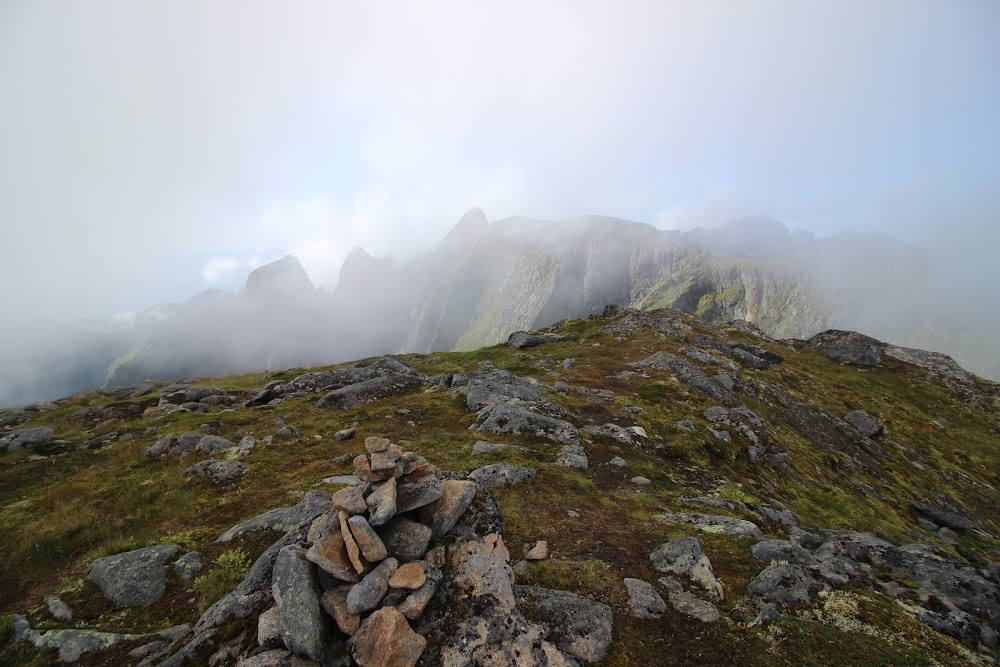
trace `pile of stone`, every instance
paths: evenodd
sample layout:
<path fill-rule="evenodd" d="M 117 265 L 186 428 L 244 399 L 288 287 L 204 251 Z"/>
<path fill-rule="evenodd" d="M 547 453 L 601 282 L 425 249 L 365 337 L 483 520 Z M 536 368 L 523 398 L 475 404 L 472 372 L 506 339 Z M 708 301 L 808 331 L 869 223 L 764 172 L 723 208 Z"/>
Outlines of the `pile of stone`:
<path fill-rule="evenodd" d="M 261 617 L 261 626 L 268 625 L 268 615 L 278 615 L 274 633 L 291 652 L 319 661 L 325 656 L 321 616 L 302 612 L 311 605 L 303 592 L 311 589 L 290 583 L 311 561 L 322 571 L 318 577 L 322 593 L 312 602 L 332 618 L 341 632 L 351 637 L 347 644 L 355 661 L 363 667 L 378 665 L 415 665 L 426 647 L 426 639 L 409 626 L 421 617 L 441 583 L 444 549 L 428 551 L 432 539 L 439 538 L 452 529 L 471 504 L 476 492 L 476 483 L 465 480 L 442 480 L 440 471 L 417 454 L 406 452 L 385 438 L 369 437 L 364 441 L 367 452 L 354 459 L 355 474 L 365 485 L 343 488 L 332 495 L 333 509 L 312 521 L 307 538 L 308 549 L 293 545 L 282 550 L 275 565 L 273 591 L 276 607 Z M 260 640 L 267 641 L 267 632 L 262 629 Z"/>

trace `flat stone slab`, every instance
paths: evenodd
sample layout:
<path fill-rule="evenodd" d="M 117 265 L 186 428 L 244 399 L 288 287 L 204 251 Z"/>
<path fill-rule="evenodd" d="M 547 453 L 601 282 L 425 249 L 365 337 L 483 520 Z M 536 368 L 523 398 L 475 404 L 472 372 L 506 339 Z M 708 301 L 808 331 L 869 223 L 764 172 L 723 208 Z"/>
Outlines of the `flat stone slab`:
<path fill-rule="evenodd" d="M 749 521 L 721 515 L 714 515 L 691 513 L 668 513 L 654 516 L 654 520 L 664 523 L 671 523 L 676 524 L 683 523 L 692 524 L 703 532 L 712 534 L 731 535 L 747 535 L 759 540 L 765 539 L 761 530 L 756 524 Z"/>
<path fill-rule="evenodd" d="M 534 470 L 521 466 L 506 464 L 491 464 L 474 470 L 468 475 L 469 479 L 489 488 L 513 485 L 532 478 L 537 474 Z"/>

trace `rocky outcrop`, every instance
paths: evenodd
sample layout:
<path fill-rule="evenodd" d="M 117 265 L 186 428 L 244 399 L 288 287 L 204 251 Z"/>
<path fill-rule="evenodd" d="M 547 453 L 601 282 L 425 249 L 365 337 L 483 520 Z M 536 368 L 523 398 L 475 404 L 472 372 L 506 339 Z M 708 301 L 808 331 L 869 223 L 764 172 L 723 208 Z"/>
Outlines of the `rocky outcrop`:
<path fill-rule="evenodd" d="M 762 605 L 774 605 L 779 608 L 809 605 L 820 592 L 850 587 L 864 587 L 924 608 L 918 616 L 923 622 L 946 634 L 974 643 L 996 646 L 1000 638 L 995 628 L 1000 624 L 1000 587 L 994 578 L 934 548 L 920 544 L 897 546 L 869 534 L 850 531 L 828 531 L 819 535 L 798 531 L 791 542 L 772 540 L 759 543 L 753 554 L 771 564 L 748 585 L 747 593 Z"/>
<path fill-rule="evenodd" d="M 161 598 L 166 590 L 167 576 L 167 564 L 183 552 L 183 548 L 177 545 L 160 545 L 100 558 L 93 562 L 87 570 L 87 579 L 98 587 L 107 599 L 118 607 L 147 607 Z"/>
<path fill-rule="evenodd" d="M 36 428 L 18 429 L 12 431 L 0 438 L 0 453 L 11 450 L 23 448 L 37 450 L 45 448 L 52 440 L 54 433 L 53 429 L 48 427 L 34 427 Z"/>
<path fill-rule="evenodd" d="M 510 334 L 506 342 L 507 345 L 516 349 L 521 349 L 541 345 L 546 343 L 562 341 L 565 337 L 559 334 L 536 332 L 517 331 Z"/>
<path fill-rule="evenodd" d="M 809 345 L 820 350 L 831 360 L 840 363 L 864 366 L 877 366 L 882 360 L 888 346 L 884 343 L 868 336 L 856 332 L 831 329 L 815 335 L 807 341 Z"/>

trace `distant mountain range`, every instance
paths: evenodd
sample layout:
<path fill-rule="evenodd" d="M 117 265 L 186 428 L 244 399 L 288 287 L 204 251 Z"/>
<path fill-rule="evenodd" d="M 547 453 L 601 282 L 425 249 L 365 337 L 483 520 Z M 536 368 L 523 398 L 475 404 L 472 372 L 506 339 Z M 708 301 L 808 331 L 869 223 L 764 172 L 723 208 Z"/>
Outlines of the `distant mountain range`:
<path fill-rule="evenodd" d="M 997 325 L 955 296 L 957 288 L 936 272 L 932 250 L 876 234 L 844 234 L 821 239 L 808 232 L 792 232 L 774 219 L 738 219 L 718 228 L 667 232 L 643 223 L 591 215 L 554 222 L 515 217 L 490 223 L 479 208 L 467 212 L 436 249 L 402 266 L 357 249 L 346 258 L 332 294 L 314 286 L 298 260 L 291 255 L 252 271 L 239 294 L 210 289 L 179 304 L 159 304 L 136 315 L 130 322 L 55 329 L 48 340 L 34 340 L 1 371 L 0 405 L 46 400 L 88 387 L 128 385 L 142 379 L 221 375 L 244 371 L 313 366 L 384 353 L 468 350 L 503 341 L 513 330 L 538 328 L 566 318 L 585 317 L 612 303 L 639 308 L 676 307 L 714 323 L 746 318 L 778 338 L 803 338 L 828 328 L 857 329 L 901 345 L 943 351 L 986 378 L 1000 379 L 1000 358 L 995 349 Z"/>

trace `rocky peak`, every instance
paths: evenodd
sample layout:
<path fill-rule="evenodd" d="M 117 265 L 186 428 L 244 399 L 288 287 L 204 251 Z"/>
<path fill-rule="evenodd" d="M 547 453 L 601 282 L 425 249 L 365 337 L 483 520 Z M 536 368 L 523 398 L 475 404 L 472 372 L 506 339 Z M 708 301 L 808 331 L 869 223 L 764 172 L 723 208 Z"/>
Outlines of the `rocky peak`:
<path fill-rule="evenodd" d="M 464 247 L 476 239 L 488 228 L 489 224 L 484 212 L 479 207 L 473 207 L 466 212 L 441 243 L 441 248 L 453 248 Z"/>
<path fill-rule="evenodd" d="M 246 293 L 253 298 L 293 294 L 311 293 L 316 290 L 297 257 L 286 255 L 282 259 L 269 263 L 257 268 L 248 275 L 246 286 Z"/>

